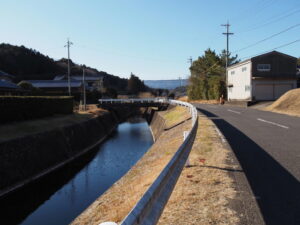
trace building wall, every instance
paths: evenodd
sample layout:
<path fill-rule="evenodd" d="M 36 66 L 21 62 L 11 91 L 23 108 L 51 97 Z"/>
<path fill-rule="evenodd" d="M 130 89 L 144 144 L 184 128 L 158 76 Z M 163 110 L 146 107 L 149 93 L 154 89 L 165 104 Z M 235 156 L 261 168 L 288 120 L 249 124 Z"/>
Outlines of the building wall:
<path fill-rule="evenodd" d="M 240 64 L 235 67 L 234 66 L 228 69 L 227 74 L 228 92 L 228 100 L 251 100 L 251 63 L 252 62 L 248 61 L 247 62 Z M 234 72 L 234 74 L 231 73 Z"/>
<path fill-rule="evenodd" d="M 271 53 L 259 56 L 254 57 L 251 59 L 252 63 L 252 76 L 254 77 L 269 78 L 295 78 L 296 74 L 297 64 L 297 59 L 277 52 L 271 52 Z M 270 71 L 260 71 L 256 68 L 258 64 L 270 64 L 271 68 L 270 67 Z"/>

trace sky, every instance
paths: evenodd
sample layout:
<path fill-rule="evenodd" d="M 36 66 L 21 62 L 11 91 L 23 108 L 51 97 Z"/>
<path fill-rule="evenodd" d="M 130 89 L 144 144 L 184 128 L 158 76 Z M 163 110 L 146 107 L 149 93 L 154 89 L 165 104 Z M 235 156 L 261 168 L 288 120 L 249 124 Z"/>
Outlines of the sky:
<path fill-rule="evenodd" d="M 225 28 L 220 24 L 231 23 L 230 31 L 235 34 L 230 36 L 229 51 L 238 54 L 239 58 L 243 59 L 278 48 L 276 50 L 300 58 L 300 0 L 174 0 L 50 0 L 0 0 L 0 31 L 0 43 L 7 43 L 15 45 L 23 45 L 36 50 L 56 60 L 67 56 L 67 50 L 64 46 L 68 37 L 73 44 L 70 50 L 72 60 L 77 63 L 87 65 L 117 76 L 128 78 L 132 72 L 144 80 L 153 80 L 187 78 L 189 74 L 189 67 L 188 58 L 192 57 L 195 61 L 209 47 L 219 54 L 226 46 Z M 251 45 L 282 31 L 284 32 L 267 40 L 252 46 Z M 286 46 L 282 46 L 294 41 L 298 41 Z M 242 49 L 250 45 L 250 48 Z"/>

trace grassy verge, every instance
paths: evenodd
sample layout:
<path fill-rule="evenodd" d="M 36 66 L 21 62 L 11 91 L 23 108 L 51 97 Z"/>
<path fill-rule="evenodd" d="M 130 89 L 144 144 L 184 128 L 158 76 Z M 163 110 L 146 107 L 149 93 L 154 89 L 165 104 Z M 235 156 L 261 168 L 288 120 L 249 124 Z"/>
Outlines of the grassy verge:
<path fill-rule="evenodd" d="M 166 122 L 165 124 L 166 128 L 169 128 L 180 123 L 185 120 L 189 119 L 190 117 L 188 110 L 184 107 L 177 106 L 173 108 L 172 109 L 165 112 L 162 112 L 161 114 L 165 120 Z"/>
<path fill-rule="evenodd" d="M 229 204 L 230 200 L 235 198 L 235 190 L 233 186 L 233 180 L 229 175 L 227 170 L 234 169 L 227 165 L 226 160 L 228 156 L 228 150 L 223 146 L 221 141 L 215 130 L 215 127 L 212 122 L 204 116 L 199 116 L 199 126 L 195 142 L 189 158 L 192 167 L 186 167 L 183 171 L 160 219 L 158 224 L 163 225 L 171 225 L 176 224 L 185 225 L 199 224 L 203 225 L 214 224 L 238 224 L 239 220 L 236 212 L 229 208 Z"/>
<path fill-rule="evenodd" d="M 78 217 L 73 221 L 73 225 L 93 224 L 97 225 L 102 222 L 109 221 L 119 222 L 123 220 L 153 182 L 163 169 L 177 150 L 183 140 L 182 130 L 187 130 L 191 128 L 191 121 L 189 120 L 173 128 L 163 132 L 162 134 L 151 147 L 148 151 L 137 163 L 131 170 L 118 181 L 106 192 L 101 196 Z M 177 114 L 174 110 L 167 118 L 173 118 L 171 115 Z M 178 108 L 176 109 L 180 111 L 179 115 L 182 115 L 183 112 L 188 113 Z M 189 117 L 186 113 L 183 115 Z"/>

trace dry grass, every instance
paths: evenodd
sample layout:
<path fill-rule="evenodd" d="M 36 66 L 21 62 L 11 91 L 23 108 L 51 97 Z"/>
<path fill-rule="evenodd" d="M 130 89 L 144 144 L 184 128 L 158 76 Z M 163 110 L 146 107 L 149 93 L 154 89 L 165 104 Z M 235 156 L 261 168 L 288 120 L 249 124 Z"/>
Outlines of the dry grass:
<path fill-rule="evenodd" d="M 277 100 L 271 105 L 265 108 L 264 110 L 291 115 L 296 116 L 300 116 L 300 88 L 296 89 L 294 89 L 287 92 Z"/>
<path fill-rule="evenodd" d="M 154 98 L 155 96 L 150 92 L 141 92 L 138 94 L 138 98 Z"/>
<path fill-rule="evenodd" d="M 178 100 L 186 102 L 196 103 L 205 104 L 218 104 L 220 103 L 219 100 L 190 100 L 189 101 L 188 96 L 184 96 L 177 99 Z"/>
<path fill-rule="evenodd" d="M 76 123 L 78 123 L 91 118 L 104 112 L 105 110 L 96 108 L 96 105 L 88 105 L 88 110 L 85 112 L 75 112 L 70 115 L 57 115 L 49 117 L 39 119 L 17 122 L 0 125 L 0 142 L 6 141 L 32 134 L 43 132 L 54 129 L 60 127 L 67 126 Z"/>
<path fill-rule="evenodd" d="M 173 108 L 172 109 L 165 112 L 160 112 L 162 117 L 164 118 L 166 122 L 165 124 L 165 128 L 169 128 L 174 126 L 185 120 L 189 119 L 190 117 L 189 113 L 188 112 L 187 108 L 178 106 L 177 106 Z"/>
<path fill-rule="evenodd" d="M 208 104 L 220 104 L 219 100 L 194 100 L 189 102 L 193 103 Z"/>
<path fill-rule="evenodd" d="M 101 196 L 78 217 L 71 223 L 74 225 L 93 224 L 97 225 L 102 222 L 109 221 L 119 222 L 123 220 L 149 187 L 169 161 L 176 151 L 182 142 L 183 137 L 182 132 L 184 130 L 188 130 L 191 126 L 191 121 L 187 121 L 182 124 L 164 132 L 146 153 L 129 172 L 118 181 L 106 192 Z"/>
<path fill-rule="evenodd" d="M 188 96 L 184 96 L 177 98 L 177 100 L 185 102 L 189 102 Z"/>
<path fill-rule="evenodd" d="M 233 187 L 233 182 L 225 168 L 229 167 L 226 163 L 227 154 L 229 150 L 225 149 L 222 144 L 219 137 L 216 132 L 213 123 L 204 116 L 199 116 L 199 126 L 197 136 L 189 158 L 192 166 L 184 169 L 169 200 L 165 209 L 160 219 L 158 224 L 163 225 L 188 225 L 228 224 L 238 224 L 239 220 L 236 213 L 228 207 L 229 201 L 235 197 L 235 191 Z"/>

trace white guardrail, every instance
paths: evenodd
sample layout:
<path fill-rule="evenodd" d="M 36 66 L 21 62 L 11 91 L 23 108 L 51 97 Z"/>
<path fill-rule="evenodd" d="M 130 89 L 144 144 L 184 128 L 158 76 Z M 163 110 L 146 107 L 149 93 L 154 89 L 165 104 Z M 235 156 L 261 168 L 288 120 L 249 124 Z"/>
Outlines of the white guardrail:
<path fill-rule="evenodd" d="M 157 223 L 162 212 L 172 192 L 184 166 L 187 160 L 193 144 L 196 134 L 198 125 L 198 121 L 197 110 L 192 104 L 185 102 L 174 100 L 165 99 L 159 98 L 153 98 L 151 99 L 103 99 L 99 100 L 100 106 L 101 103 L 112 104 L 116 103 L 120 104 L 125 103 L 167 103 L 167 104 L 183 106 L 189 108 L 189 112 L 192 118 L 192 127 L 191 129 L 185 137 L 185 139 L 169 162 L 163 170 L 138 202 L 131 211 L 121 223 L 121 225 L 153 225 Z M 102 224 L 108 224 L 107 222 Z"/>

